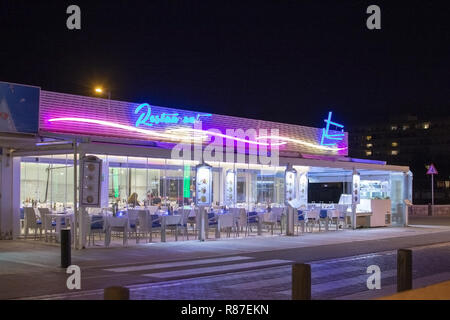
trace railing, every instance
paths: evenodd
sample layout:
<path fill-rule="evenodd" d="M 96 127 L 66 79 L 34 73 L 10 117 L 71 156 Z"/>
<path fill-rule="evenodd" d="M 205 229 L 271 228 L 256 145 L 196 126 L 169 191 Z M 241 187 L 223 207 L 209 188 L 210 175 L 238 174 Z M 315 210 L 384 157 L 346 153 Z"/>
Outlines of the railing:
<path fill-rule="evenodd" d="M 408 215 L 411 217 L 436 216 L 447 217 L 450 217 L 450 205 L 434 205 L 433 207 L 430 205 L 413 205 L 408 208 Z"/>

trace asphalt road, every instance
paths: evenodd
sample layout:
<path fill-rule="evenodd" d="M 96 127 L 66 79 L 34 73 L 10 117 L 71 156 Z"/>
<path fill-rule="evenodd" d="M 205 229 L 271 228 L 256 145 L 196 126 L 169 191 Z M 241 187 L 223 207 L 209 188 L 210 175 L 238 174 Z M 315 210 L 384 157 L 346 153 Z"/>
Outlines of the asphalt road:
<path fill-rule="evenodd" d="M 415 288 L 444 281 L 450 280 L 450 233 L 439 234 L 383 240 L 348 244 L 330 245 L 312 248 L 291 249 L 249 253 L 224 257 L 186 260 L 175 262 L 156 264 L 133 264 L 126 266 L 113 266 L 97 270 L 91 275 L 93 279 L 107 278 L 141 279 L 139 284 L 129 285 L 132 299 L 167 300 L 177 299 L 186 300 L 208 299 L 213 300 L 279 300 L 291 300 L 291 265 L 296 262 L 310 263 L 312 267 L 312 299 L 370 299 L 384 296 L 394 293 L 396 288 L 396 248 L 409 248 L 413 250 L 413 279 Z M 48 299 L 103 299 L 103 290 L 88 290 L 79 292 L 37 297 Z M 367 266 L 376 265 L 381 269 L 381 290 L 368 290 L 366 283 L 368 277 Z"/>

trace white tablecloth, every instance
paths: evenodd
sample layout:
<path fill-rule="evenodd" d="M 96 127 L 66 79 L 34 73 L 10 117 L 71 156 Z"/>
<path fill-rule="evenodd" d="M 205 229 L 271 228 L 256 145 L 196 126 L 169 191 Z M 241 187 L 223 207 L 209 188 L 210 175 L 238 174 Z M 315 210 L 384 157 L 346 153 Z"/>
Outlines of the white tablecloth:
<path fill-rule="evenodd" d="M 232 227 L 234 226 L 233 222 L 234 220 L 232 215 L 230 214 L 218 214 L 216 215 L 218 222 L 218 224 L 220 229 L 223 228 Z"/>

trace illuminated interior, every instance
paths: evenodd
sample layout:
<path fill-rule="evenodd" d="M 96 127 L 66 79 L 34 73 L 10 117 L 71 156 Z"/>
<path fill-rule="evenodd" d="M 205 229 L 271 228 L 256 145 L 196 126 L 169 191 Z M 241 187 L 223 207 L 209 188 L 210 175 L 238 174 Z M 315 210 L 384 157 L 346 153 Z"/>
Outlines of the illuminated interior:
<path fill-rule="evenodd" d="M 103 207 L 110 207 L 116 202 L 121 209 L 129 206 L 127 200 L 131 194 L 137 193 L 139 204 L 148 204 L 150 197 L 157 199 L 170 201 L 175 207 L 195 203 L 195 168 L 199 162 L 157 158 L 131 157 L 111 155 L 95 155 L 103 160 L 104 166 L 108 171 L 108 188 L 107 197 L 103 202 Z M 285 166 L 272 167 L 267 165 L 260 165 L 240 163 L 228 163 L 208 162 L 212 167 L 212 203 L 216 205 L 239 206 L 252 210 L 254 206 L 260 205 L 285 206 Z M 73 207 L 73 153 L 32 157 L 22 157 L 21 164 L 20 201 L 22 206 L 28 206 L 37 201 L 38 205 L 59 209 Z M 351 193 L 352 171 L 334 168 L 293 166 L 298 176 L 303 175 L 307 190 L 306 200 L 310 203 L 338 203 L 341 195 Z M 403 173 L 386 171 L 360 170 L 361 178 L 361 199 L 390 199 L 393 218 L 401 221 L 402 200 L 404 191 Z M 236 195 L 232 202 L 226 200 L 226 174 L 230 171 L 236 172 Z M 299 193 L 302 187 L 298 187 Z"/>

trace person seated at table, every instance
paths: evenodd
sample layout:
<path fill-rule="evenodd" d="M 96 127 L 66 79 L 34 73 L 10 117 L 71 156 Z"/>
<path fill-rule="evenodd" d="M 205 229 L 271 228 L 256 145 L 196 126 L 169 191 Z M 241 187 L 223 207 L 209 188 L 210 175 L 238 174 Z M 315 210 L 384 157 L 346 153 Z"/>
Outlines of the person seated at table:
<path fill-rule="evenodd" d="M 161 204 L 162 201 L 160 197 L 156 196 L 152 198 L 152 205 L 156 205 Z"/>
<path fill-rule="evenodd" d="M 138 200 L 138 195 L 135 191 L 134 193 L 132 193 L 130 197 L 128 199 L 128 204 L 131 204 L 133 208 L 134 207 L 139 206 L 141 205 Z"/>

